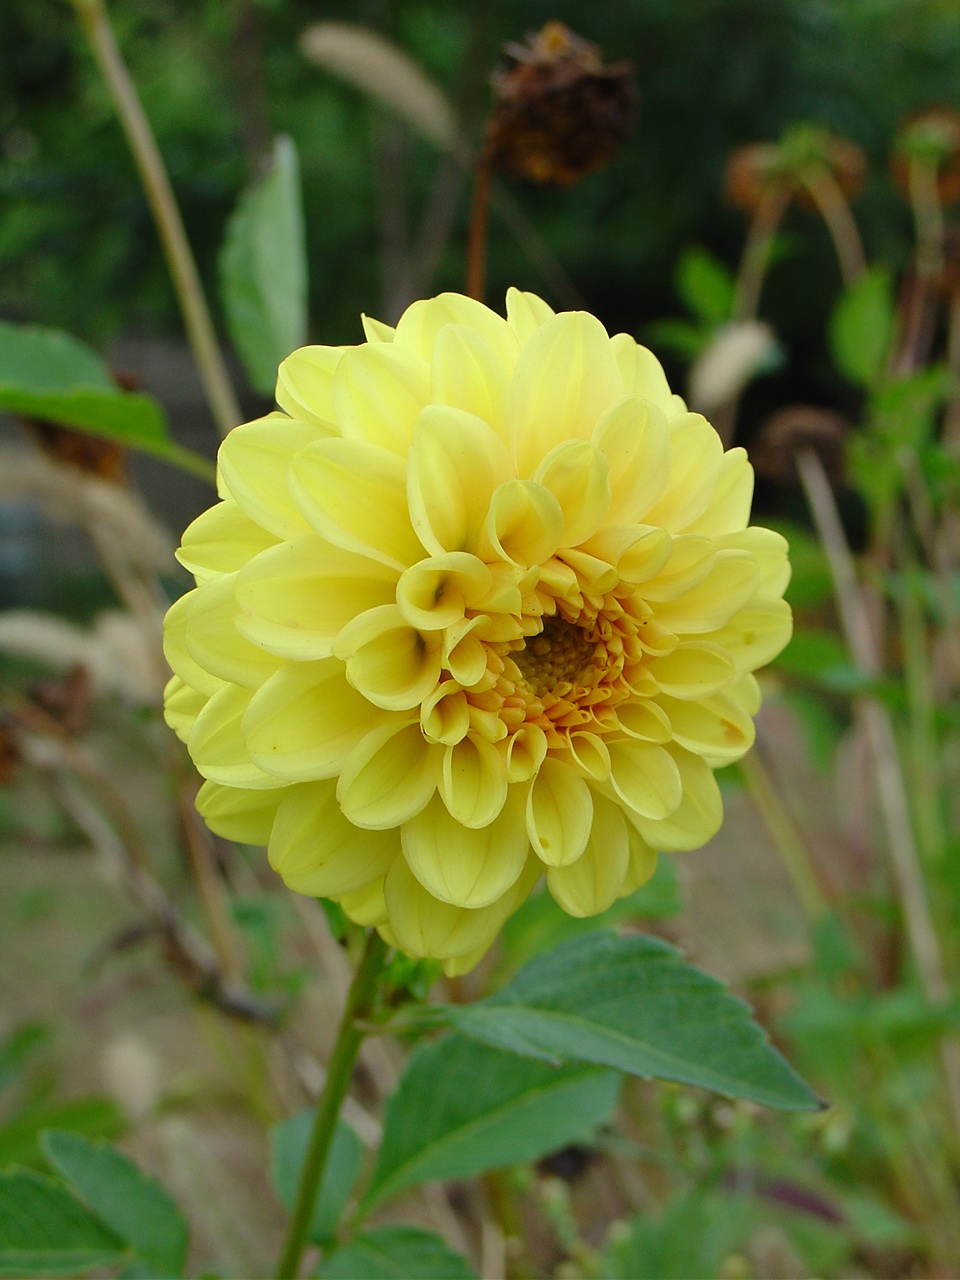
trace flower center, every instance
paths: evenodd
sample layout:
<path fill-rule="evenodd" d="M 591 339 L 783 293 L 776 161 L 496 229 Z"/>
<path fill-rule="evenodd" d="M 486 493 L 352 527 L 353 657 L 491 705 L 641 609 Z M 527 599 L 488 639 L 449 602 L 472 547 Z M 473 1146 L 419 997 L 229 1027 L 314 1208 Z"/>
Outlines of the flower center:
<path fill-rule="evenodd" d="M 510 655 L 524 683 L 539 697 L 561 684 L 590 684 L 587 674 L 597 648 L 596 642 L 580 627 L 560 616 L 556 615 L 546 619 L 542 629 L 538 634 L 527 639 L 522 649 L 515 651 Z"/>

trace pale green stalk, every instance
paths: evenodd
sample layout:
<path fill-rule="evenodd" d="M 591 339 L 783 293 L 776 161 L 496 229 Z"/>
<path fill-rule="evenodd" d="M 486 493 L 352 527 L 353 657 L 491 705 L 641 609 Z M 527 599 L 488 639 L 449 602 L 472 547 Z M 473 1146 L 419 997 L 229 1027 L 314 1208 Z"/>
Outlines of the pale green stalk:
<path fill-rule="evenodd" d="M 162 157 L 115 38 L 104 0 L 71 0 L 112 97 L 151 208 L 212 415 L 222 436 L 242 420 L 239 407 L 220 351 L 198 273 Z"/>

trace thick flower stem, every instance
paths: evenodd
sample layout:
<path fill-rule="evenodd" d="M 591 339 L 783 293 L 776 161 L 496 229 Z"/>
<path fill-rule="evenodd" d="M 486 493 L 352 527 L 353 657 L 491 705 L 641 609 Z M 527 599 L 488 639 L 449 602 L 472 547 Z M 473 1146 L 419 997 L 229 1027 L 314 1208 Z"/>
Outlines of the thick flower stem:
<path fill-rule="evenodd" d="M 360 963 L 349 989 L 334 1048 L 328 1067 L 326 1081 L 318 1102 L 312 1129 L 285 1241 L 275 1273 L 276 1280 L 295 1280 L 306 1241 L 313 1209 L 326 1164 L 341 1107 L 350 1084 L 353 1068 L 366 1033 L 357 1022 L 369 1017 L 387 952 L 387 946 L 375 931 L 371 931 Z"/>
<path fill-rule="evenodd" d="M 104 0 L 73 0 L 73 4 L 111 95 L 136 164 L 154 218 L 211 411 L 221 436 L 239 423 L 241 416 L 218 344 L 194 260 L 163 160 L 132 80 L 118 48 Z"/>

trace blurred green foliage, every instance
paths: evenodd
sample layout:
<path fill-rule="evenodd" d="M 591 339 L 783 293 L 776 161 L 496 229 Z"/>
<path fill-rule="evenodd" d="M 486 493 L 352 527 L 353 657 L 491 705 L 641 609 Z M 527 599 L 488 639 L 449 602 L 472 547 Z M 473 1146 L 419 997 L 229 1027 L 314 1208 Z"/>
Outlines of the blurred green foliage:
<path fill-rule="evenodd" d="M 461 108 L 467 135 L 477 138 L 489 99 L 486 83 L 501 46 L 556 18 L 600 44 L 609 60 L 631 59 L 641 97 L 637 128 L 609 168 L 567 194 L 527 187 L 514 192 L 590 306 L 616 327 L 633 329 L 677 309 L 671 271 L 685 245 L 704 244 L 726 262 L 735 261 L 743 231 L 742 215 L 719 200 L 725 158 L 737 144 L 776 137 L 793 120 L 820 122 L 866 147 L 873 174 L 857 206 L 872 258 L 898 265 L 907 253 L 908 220 L 884 175 L 890 136 L 903 115 L 932 101 L 955 101 L 960 29 L 952 0 L 634 0 L 586 9 L 570 0 L 503 0 L 487 6 L 461 6 L 450 0 L 370 0 L 364 5 L 286 0 L 194 0 L 113 0 L 112 17 L 173 179 L 211 297 L 215 295 L 216 257 L 230 211 L 278 132 L 292 135 L 302 160 L 310 262 L 312 332 L 318 340 L 350 340 L 359 310 L 375 311 L 381 294 L 378 217 L 385 192 L 378 190 L 384 114 L 359 93 L 305 60 L 296 43 L 303 28 L 317 19 L 359 21 L 385 33 L 416 59 Z M 98 343 L 124 327 L 176 332 L 179 322 L 151 220 L 110 104 L 64 0 L 37 0 L 0 7 L 0 315 L 57 325 Z M 774 272 L 766 311 L 789 344 L 820 350 L 824 285 L 835 272 L 824 230 L 801 212 L 790 216 L 806 233 L 798 250 Z M 510 282 L 549 292 L 509 234 L 494 221 L 488 293 L 495 299 Z M 410 137 L 403 151 L 411 223 L 418 223 L 441 161 L 426 142 Z M 456 231 L 431 287 L 461 287 L 467 191 L 461 188 Z"/>

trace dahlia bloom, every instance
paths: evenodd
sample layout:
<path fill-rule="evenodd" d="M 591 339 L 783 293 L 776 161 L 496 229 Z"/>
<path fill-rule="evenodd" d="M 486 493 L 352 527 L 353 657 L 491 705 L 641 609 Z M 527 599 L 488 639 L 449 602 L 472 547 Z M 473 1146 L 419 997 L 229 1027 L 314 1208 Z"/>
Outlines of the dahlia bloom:
<path fill-rule="evenodd" d="M 205 779 L 197 806 L 214 832 L 268 846 L 270 863 L 293 890 L 337 900 L 346 913 L 410 955 L 439 957 L 451 973 L 470 968 L 541 877 L 562 909 L 579 917 L 598 913 L 651 877 L 659 850 L 691 850 L 719 828 L 723 807 L 713 771 L 750 749 L 760 697 L 753 671 L 777 655 L 790 636 L 787 546 L 777 533 L 747 525 L 754 477 L 743 449 L 724 450 L 712 426 L 671 393 L 656 357 L 624 333 L 611 338 L 589 313 L 555 314 L 534 295 L 509 291 L 506 320 L 474 300 L 450 294 L 412 304 L 395 328 L 365 320 L 367 343 L 352 348 L 305 347 L 279 367 L 276 412 L 231 431 L 219 453 L 220 502 L 187 528 L 178 556 L 199 584 L 171 607 L 166 622 L 166 651 L 172 670 L 165 711 Z"/>

